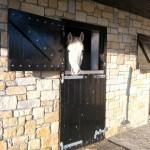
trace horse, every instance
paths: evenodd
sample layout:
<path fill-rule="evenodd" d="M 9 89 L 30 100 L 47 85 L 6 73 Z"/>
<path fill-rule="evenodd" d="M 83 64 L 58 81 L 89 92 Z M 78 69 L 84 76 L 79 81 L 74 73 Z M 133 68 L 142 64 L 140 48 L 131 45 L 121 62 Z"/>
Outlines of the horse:
<path fill-rule="evenodd" d="M 83 57 L 84 46 L 83 44 L 84 38 L 84 34 L 85 33 L 81 32 L 79 37 L 73 36 L 72 37 L 72 33 L 70 31 L 67 37 L 68 41 L 67 51 L 68 49 L 68 57 L 69 63 L 71 67 L 71 74 L 74 75 L 78 75 L 81 69 L 80 68 L 82 63 Z"/>

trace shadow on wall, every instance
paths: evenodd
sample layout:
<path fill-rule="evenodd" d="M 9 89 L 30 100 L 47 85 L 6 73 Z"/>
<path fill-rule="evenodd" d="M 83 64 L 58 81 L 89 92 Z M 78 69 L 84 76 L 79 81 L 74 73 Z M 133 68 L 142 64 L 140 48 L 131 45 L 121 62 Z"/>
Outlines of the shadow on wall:
<path fill-rule="evenodd" d="M 133 70 L 132 67 L 129 67 L 129 71 L 127 85 L 126 94 L 127 98 L 126 107 L 126 111 L 125 116 L 126 114 L 125 119 L 120 123 L 124 126 L 130 123 L 130 121 L 128 119 L 129 103 L 130 91 L 131 86 L 132 74 Z"/>

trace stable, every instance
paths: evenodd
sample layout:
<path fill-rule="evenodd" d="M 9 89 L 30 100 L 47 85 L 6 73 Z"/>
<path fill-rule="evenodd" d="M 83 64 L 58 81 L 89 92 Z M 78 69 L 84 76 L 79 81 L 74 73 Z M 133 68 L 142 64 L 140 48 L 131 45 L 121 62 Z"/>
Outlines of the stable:
<path fill-rule="evenodd" d="M 0 11 L 2 12 L 0 16 L 0 114 L 0 149 L 6 150 L 9 149 L 50 149 L 54 150 L 63 149 L 73 149 L 99 141 L 140 125 L 147 124 L 149 120 L 150 80 L 150 9 L 148 0 L 139 2 L 132 0 L 124 2 L 115 0 L 94 0 L 26 0 L 22 1 L 18 0 L 11 0 L 8 4 L 7 0 L 3 0 L 0 4 Z M 73 47 L 69 47 L 72 43 Z"/>

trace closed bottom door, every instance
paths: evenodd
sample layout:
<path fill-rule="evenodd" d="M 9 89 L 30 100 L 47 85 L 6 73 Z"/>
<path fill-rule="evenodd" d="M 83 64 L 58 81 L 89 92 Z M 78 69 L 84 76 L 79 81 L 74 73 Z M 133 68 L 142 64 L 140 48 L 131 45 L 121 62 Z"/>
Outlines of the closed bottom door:
<path fill-rule="evenodd" d="M 103 132 L 102 132 L 105 127 L 105 81 L 106 83 L 104 74 L 100 74 L 96 73 L 98 74 L 87 74 L 76 76 L 72 76 L 66 75 L 65 74 L 64 81 L 61 86 L 61 140 L 61 149 L 73 149 L 79 146 L 85 145 L 86 144 L 93 143 L 102 139 L 103 137 Z"/>

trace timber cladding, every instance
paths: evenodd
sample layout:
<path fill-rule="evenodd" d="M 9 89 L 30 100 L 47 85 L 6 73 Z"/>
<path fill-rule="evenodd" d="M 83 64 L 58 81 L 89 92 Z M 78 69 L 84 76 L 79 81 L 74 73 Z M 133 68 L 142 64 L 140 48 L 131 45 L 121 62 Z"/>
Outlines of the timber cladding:
<path fill-rule="evenodd" d="M 105 117 L 106 119 L 105 124 L 108 129 L 106 133 L 106 137 L 112 136 L 122 131 L 121 122 L 125 119 L 126 103 L 127 98 L 126 91 L 130 66 L 133 69 L 131 83 L 129 101 L 129 115 L 130 127 L 138 126 L 146 123 L 148 118 L 149 93 L 150 73 L 146 73 L 142 74 L 136 67 L 137 33 L 146 35 L 150 35 L 150 20 L 146 18 L 97 3 L 86 0 L 76 0 L 73 5 L 70 1 L 62 0 L 26 0 L 22 1 L 16 0 L 12 0 L 7 3 L 7 0 L 4 0 L 0 2 L 0 33 L 1 37 L 0 62 L 0 140 L 0 149 L 4 150 L 9 149 L 50 149 L 57 150 L 59 141 L 59 126 L 60 120 L 59 116 L 60 100 L 60 77 L 59 72 L 51 72 L 43 71 L 45 72 L 19 71 L 8 71 L 8 30 L 7 25 L 8 19 L 8 7 L 25 11 L 42 16 L 56 18 L 54 17 L 64 18 L 107 27 L 107 43 L 106 88 L 106 113 Z"/>

